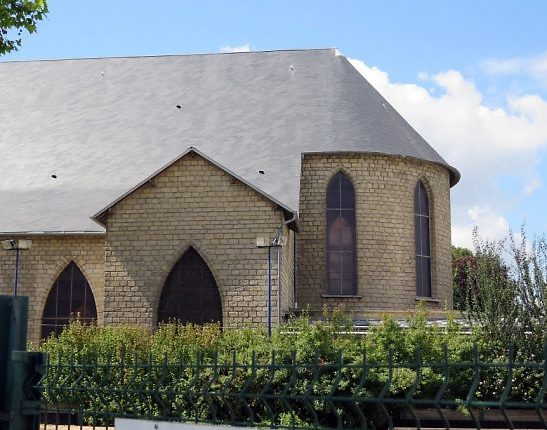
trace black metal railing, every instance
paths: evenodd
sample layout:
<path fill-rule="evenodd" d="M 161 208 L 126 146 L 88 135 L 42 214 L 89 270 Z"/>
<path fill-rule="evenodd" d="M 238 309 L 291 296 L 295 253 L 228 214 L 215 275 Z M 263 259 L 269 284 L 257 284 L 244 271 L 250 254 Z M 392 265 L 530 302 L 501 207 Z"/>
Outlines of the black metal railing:
<path fill-rule="evenodd" d="M 448 349 L 444 349 L 443 359 L 433 362 L 424 362 L 418 349 L 412 362 L 398 363 L 390 353 L 384 362 L 373 362 L 364 355 L 361 359 L 347 362 L 341 353 L 336 360 L 327 361 L 318 351 L 313 359 L 305 363 L 297 362 L 295 353 L 289 356 L 273 353 L 267 362 L 259 362 L 254 356 L 246 363 L 237 362 L 235 352 L 230 360 L 222 361 L 216 355 L 209 357 L 199 355 L 191 362 L 148 359 L 140 360 L 127 354 L 78 362 L 73 356 L 50 357 L 47 374 L 38 387 L 42 393 L 42 423 L 112 427 L 115 417 L 173 421 L 203 422 L 241 426 L 265 426 L 275 428 L 323 429 L 392 428 L 396 425 L 416 426 L 432 425 L 448 428 L 454 425 L 478 428 L 489 424 L 507 427 L 547 428 L 547 343 L 542 360 L 517 363 L 512 352 L 501 362 L 483 362 L 476 347 L 469 361 L 450 362 Z"/>

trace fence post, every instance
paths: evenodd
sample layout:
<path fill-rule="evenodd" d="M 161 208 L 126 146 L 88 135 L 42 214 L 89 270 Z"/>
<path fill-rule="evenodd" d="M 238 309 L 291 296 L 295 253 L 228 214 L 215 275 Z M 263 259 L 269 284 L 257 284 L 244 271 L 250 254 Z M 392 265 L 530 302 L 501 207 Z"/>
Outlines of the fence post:
<path fill-rule="evenodd" d="M 28 315 L 28 297 L 0 296 L 0 430 L 34 430 L 39 428 L 39 421 L 40 397 L 36 385 L 44 374 L 46 367 L 46 355 L 42 353 L 31 353 L 26 351 Z"/>

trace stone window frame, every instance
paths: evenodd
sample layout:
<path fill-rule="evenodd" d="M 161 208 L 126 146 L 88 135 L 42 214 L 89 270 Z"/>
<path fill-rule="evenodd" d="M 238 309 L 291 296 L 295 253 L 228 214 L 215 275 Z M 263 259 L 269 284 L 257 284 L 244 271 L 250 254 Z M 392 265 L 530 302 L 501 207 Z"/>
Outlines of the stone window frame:
<path fill-rule="evenodd" d="M 356 241 L 357 224 L 356 195 L 355 182 L 350 174 L 344 169 L 337 169 L 329 178 L 326 182 L 324 193 L 325 199 L 324 203 L 325 217 L 325 272 L 326 292 L 328 293 L 322 296 L 331 298 L 342 297 L 357 297 L 358 288 L 357 283 L 358 278 L 357 273 L 357 239 Z M 328 241 L 329 235 L 328 214 L 329 210 L 353 210 L 354 215 L 352 229 L 352 236 L 353 272 L 353 280 L 351 292 L 334 291 L 330 289 L 329 280 L 330 280 L 329 273 L 329 246 Z M 341 174 L 348 181 L 352 188 L 353 196 L 353 208 L 333 208 L 329 209 L 328 204 L 328 190 L 332 181 Z"/>
<path fill-rule="evenodd" d="M 430 182 L 426 176 L 420 176 L 415 183 L 412 189 L 413 226 L 415 231 L 414 238 L 414 250 L 413 250 L 415 265 L 414 264 L 415 283 L 416 299 L 435 302 L 437 301 L 434 297 L 436 296 L 435 285 L 436 272 L 435 269 L 436 266 L 435 261 L 435 234 L 434 211 L 434 198 Z M 418 287 L 418 280 L 417 261 L 416 244 L 417 240 L 416 233 L 416 216 L 424 216 L 416 214 L 415 195 L 416 191 L 420 184 L 425 191 L 425 195 L 427 199 L 428 207 L 427 206 L 428 213 L 429 245 L 429 295 L 419 294 Z"/>
<path fill-rule="evenodd" d="M 56 276 L 51 285 L 47 293 L 43 306 L 42 318 L 40 320 L 40 334 L 41 338 L 47 338 L 52 333 L 59 334 L 64 326 L 58 324 L 58 320 L 70 320 L 74 315 L 72 308 L 72 300 L 74 288 L 79 287 L 74 285 L 74 268 L 76 268 L 85 282 L 84 287 L 84 316 L 78 315 L 78 319 L 85 323 L 96 324 L 98 320 L 98 309 L 94 291 L 83 268 L 73 259 L 71 259 L 63 265 L 61 270 L 57 271 Z M 69 316 L 58 316 L 59 296 L 61 289 L 65 290 L 66 286 L 60 286 L 61 278 L 68 269 L 71 269 L 69 291 Z M 55 317 L 47 317 L 49 299 L 56 287 L 57 294 L 55 301 Z M 45 319 L 54 319 L 54 323 L 47 326 L 53 326 L 53 330 L 50 330 L 46 336 L 43 336 L 44 333 Z M 93 316 L 85 316 L 90 313 Z M 86 311 L 90 309 L 89 313 Z"/>

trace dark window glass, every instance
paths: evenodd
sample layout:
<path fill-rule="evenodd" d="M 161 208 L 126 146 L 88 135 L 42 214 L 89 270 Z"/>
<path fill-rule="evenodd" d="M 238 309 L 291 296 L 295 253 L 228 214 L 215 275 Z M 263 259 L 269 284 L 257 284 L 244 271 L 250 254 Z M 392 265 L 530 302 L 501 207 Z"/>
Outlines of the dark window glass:
<path fill-rule="evenodd" d="M 340 263 L 341 269 L 341 293 L 348 295 L 355 294 L 354 284 L 355 284 L 354 256 L 352 252 L 344 252 L 340 254 L 341 259 Z"/>
<path fill-rule="evenodd" d="M 430 257 L 430 241 L 429 220 L 429 216 L 422 216 L 421 219 L 421 232 L 423 239 L 421 240 L 422 244 L 422 248 L 421 252 L 424 257 Z"/>
<path fill-rule="evenodd" d="M 428 217 L 429 215 L 429 205 L 427 193 L 422 183 L 420 183 L 421 186 L 419 192 L 419 196 L 420 204 L 419 208 L 420 210 L 420 214 Z"/>
<path fill-rule="evenodd" d="M 415 255 L 422 255 L 422 251 L 421 250 L 422 244 L 420 240 L 418 240 L 420 236 L 421 226 L 421 224 L 418 217 L 415 214 Z"/>
<path fill-rule="evenodd" d="M 42 322 L 41 334 L 42 338 L 47 338 L 51 333 L 59 334 L 69 322 L 70 318 L 77 318 L 84 323 L 94 323 L 97 318 L 96 304 L 90 287 L 85 277 L 76 264 L 72 261 L 59 276 L 51 289 L 46 302 Z"/>
<path fill-rule="evenodd" d="M 427 193 L 421 180 L 415 187 L 414 196 L 415 226 L 415 242 L 416 264 L 416 295 L 422 297 L 431 297 L 431 265 L 430 242 L 430 226 L 429 205 Z"/>
<path fill-rule="evenodd" d="M 170 320 L 177 320 L 183 323 L 201 324 L 215 322 L 222 324 L 222 310 L 220 297 L 215 280 L 207 265 L 194 249 L 190 248 L 173 267 L 163 288 L 158 309 L 158 322 L 166 322 Z"/>
<path fill-rule="evenodd" d="M 346 176 L 342 176 L 340 182 L 341 182 L 340 189 L 340 208 L 355 208 L 355 204 L 354 189 L 352 184 Z"/>
<path fill-rule="evenodd" d="M 423 284 L 424 285 L 423 290 L 423 297 L 431 297 L 431 259 L 428 257 L 422 257 L 422 263 L 423 269 L 422 267 L 424 281 Z"/>
<path fill-rule="evenodd" d="M 354 245 L 354 236 L 355 222 L 354 213 L 349 211 L 331 210 L 327 210 L 328 225 L 328 232 L 327 241 L 329 250 L 344 251 L 353 251 Z"/>
<path fill-rule="evenodd" d="M 343 173 L 338 173 L 329 182 L 326 199 L 327 205 L 326 211 L 327 225 L 327 290 L 329 294 L 348 295 L 356 294 L 355 246 L 355 195 L 352 183 Z"/>
<path fill-rule="evenodd" d="M 340 206 L 340 191 L 339 193 L 340 185 L 338 181 L 338 183 L 333 179 L 329 184 L 327 190 L 327 209 L 338 209 Z"/>

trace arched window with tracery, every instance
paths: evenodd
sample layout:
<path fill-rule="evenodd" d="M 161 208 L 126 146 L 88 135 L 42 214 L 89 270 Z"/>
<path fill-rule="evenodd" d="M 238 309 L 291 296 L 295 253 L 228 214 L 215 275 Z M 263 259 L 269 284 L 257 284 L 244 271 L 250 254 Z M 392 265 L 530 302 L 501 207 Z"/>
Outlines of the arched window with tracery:
<path fill-rule="evenodd" d="M 355 210 L 355 196 L 353 184 L 345 174 L 339 172 L 332 178 L 327 187 L 326 204 L 327 242 L 326 246 L 327 256 L 327 293 L 334 295 L 356 295 L 356 282 L 355 227 L 356 223 Z"/>
<path fill-rule="evenodd" d="M 190 248 L 173 267 L 166 281 L 161 294 L 158 309 L 158 322 L 167 322 L 171 320 L 176 320 L 184 323 L 201 324 L 215 322 L 222 324 L 222 311 L 221 300 L 215 280 L 208 266 L 195 249 Z"/>
<path fill-rule="evenodd" d="M 84 275 L 75 263 L 71 261 L 58 277 L 48 295 L 44 309 L 41 331 L 41 338 L 48 338 L 52 333 L 59 334 L 68 323 L 71 318 L 77 318 L 84 323 L 94 323 L 97 318 L 97 312 L 94 297 L 91 289 Z"/>
<path fill-rule="evenodd" d="M 420 180 L 416 186 L 414 192 L 415 233 L 416 280 L 416 294 L 420 297 L 431 297 L 431 257 L 430 234 L 430 219 L 429 200 L 427 192 L 422 182 Z"/>

